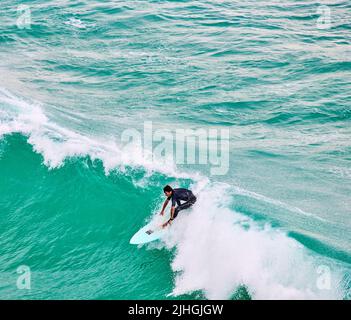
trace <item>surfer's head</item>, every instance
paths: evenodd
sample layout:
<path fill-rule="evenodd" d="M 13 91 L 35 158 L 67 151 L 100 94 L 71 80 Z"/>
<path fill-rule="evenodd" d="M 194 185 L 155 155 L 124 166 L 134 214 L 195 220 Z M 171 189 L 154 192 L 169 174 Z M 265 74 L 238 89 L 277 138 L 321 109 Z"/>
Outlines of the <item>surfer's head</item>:
<path fill-rule="evenodd" d="M 166 185 L 163 189 L 164 192 L 167 197 L 171 196 L 173 191 L 172 187 L 168 185 Z"/>

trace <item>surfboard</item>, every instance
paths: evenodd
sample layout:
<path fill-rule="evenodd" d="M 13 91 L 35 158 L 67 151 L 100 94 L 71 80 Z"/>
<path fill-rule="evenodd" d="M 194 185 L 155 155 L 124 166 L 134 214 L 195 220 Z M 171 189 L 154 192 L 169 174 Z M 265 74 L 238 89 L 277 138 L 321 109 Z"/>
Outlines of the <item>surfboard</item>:
<path fill-rule="evenodd" d="M 169 214 L 166 218 L 166 213 L 163 217 L 159 216 L 154 219 L 134 234 L 130 241 L 130 244 L 138 245 L 147 243 L 158 240 L 162 238 L 166 232 L 168 228 L 168 225 L 166 228 L 162 228 L 162 224 L 166 222 L 169 218 Z"/>

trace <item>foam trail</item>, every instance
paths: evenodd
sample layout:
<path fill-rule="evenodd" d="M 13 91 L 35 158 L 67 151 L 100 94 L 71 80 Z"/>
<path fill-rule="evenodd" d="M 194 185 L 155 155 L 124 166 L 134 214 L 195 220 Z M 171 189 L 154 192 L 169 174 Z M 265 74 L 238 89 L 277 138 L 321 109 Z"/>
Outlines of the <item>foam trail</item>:
<path fill-rule="evenodd" d="M 298 213 L 307 216 L 309 216 L 321 221 L 326 222 L 326 220 L 312 213 L 308 212 L 296 207 L 288 205 L 278 200 L 272 199 L 263 195 L 247 190 L 244 189 L 237 186 L 233 186 L 233 191 L 238 194 L 241 195 L 247 196 L 258 200 L 278 206 L 292 212 Z"/>
<path fill-rule="evenodd" d="M 339 277 L 337 271 L 332 277 L 334 281 L 329 290 L 321 290 L 317 287 L 318 279 L 318 265 L 329 263 L 312 254 L 295 240 L 288 237 L 283 233 L 273 229 L 268 225 L 261 228 L 250 219 L 230 210 L 223 195 L 229 194 L 228 188 L 223 185 L 214 185 L 201 193 L 197 203 L 192 210 L 179 216 L 173 225 L 170 234 L 165 240 L 165 245 L 168 249 L 176 248 L 176 253 L 171 268 L 178 273 L 175 280 L 175 285 L 172 295 L 179 295 L 201 290 L 208 299 L 229 299 L 240 285 L 245 285 L 253 299 L 338 299 L 343 297 L 337 285 Z"/>

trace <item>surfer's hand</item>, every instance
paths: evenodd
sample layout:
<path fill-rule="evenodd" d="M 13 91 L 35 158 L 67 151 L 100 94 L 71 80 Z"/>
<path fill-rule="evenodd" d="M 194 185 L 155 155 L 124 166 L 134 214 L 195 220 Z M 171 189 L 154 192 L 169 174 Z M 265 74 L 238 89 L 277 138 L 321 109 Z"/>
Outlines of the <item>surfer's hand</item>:
<path fill-rule="evenodd" d="M 160 214 L 161 215 L 163 216 L 164 215 L 164 211 L 161 211 Z"/>

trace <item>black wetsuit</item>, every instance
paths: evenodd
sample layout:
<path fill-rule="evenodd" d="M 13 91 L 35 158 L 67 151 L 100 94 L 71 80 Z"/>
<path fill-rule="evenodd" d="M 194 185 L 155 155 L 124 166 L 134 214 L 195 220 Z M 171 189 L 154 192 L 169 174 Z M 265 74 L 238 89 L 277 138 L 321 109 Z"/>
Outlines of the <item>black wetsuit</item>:
<path fill-rule="evenodd" d="M 175 208 L 174 215 L 173 219 L 174 218 L 178 215 L 179 211 L 186 209 L 192 206 L 196 201 L 197 200 L 193 193 L 189 190 L 184 188 L 176 188 L 178 189 L 173 189 L 172 195 L 168 198 L 168 200 L 172 200 L 172 207 L 176 205 L 177 203 L 177 207 Z M 180 201 L 185 201 L 182 205 Z"/>

